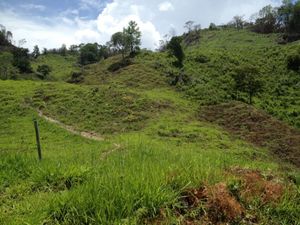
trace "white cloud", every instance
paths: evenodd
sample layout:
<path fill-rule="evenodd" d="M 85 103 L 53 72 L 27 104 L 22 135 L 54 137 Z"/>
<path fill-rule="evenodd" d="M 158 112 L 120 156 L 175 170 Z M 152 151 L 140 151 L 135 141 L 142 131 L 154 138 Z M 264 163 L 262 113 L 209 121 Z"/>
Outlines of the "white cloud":
<path fill-rule="evenodd" d="M 34 45 L 38 44 L 40 48 L 44 47 L 51 48 L 55 48 L 59 47 L 64 43 L 68 45 L 78 42 L 74 36 L 76 29 L 69 26 L 64 23 L 58 23 L 54 25 L 50 24 L 44 24 L 38 23 L 29 19 L 23 18 L 19 16 L 11 11 L 2 11 L 0 14 L 0 21 L 5 21 L 5 25 L 7 29 L 12 31 L 13 35 L 13 39 L 17 42 L 22 39 L 25 38 L 27 42 L 24 46 L 32 50 Z"/>
<path fill-rule="evenodd" d="M 58 47 L 63 43 L 68 45 L 86 42 L 96 42 L 104 44 L 108 41 L 113 33 L 120 31 L 126 26 L 130 20 L 135 20 L 138 24 L 142 33 L 142 46 L 153 49 L 164 34 L 168 33 L 170 29 L 174 29 L 178 35 L 184 31 L 183 25 L 186 21 L 192 20 L 206 28 L 212 22 L 219 24 L 227 23 L 236 15 L 243 15 L 247 18 L 267 4 L 280 5 L 280 0 L 189 0 L 188 2 L 180 0 L 170 0 L 166 1 L 160 0 L 113 0 L 105 6 L 103 0 L 81 0 L 81 7 L 93 8 L 102 7 L 103 9 L 97 18 L 93 19 L 84 19 L 80 17 L 80 9 L 74 10 L 67 10 L 59 15 L 55 18 L 45 18 L 37 19 L 33 17 L 29 18 L 25 18 L 11 11 L 0 9 L 0 21 L 5 21 L 5 26 L 12 31 L 16 40 L 26 38 L 27 42 L 26 47 L 32 48 L 32 46 L 36 44 L 50 48 Z"/>
<path fill-rule="evenodd" d="M 43 11 L 47 8 L 43 5 L 33 4 L 24 4 L 20 6 L 23 7 L 21 8 L 28 10 L 36 10 Z"/>
<path fill-rule="evenodd" d="M 99 9 L 103 7 L 104 1 L 98 0 L 80 0 L 80 8 L 81 10 L 94 9 Z"/>
<path fill-rule="evenodd" d="M 156 29 L 153 23 L 149 21 L 144 20 L 140 17 L 142 13 L 140 12 L 144 10 L 143 6 L 136 5 L 132 4 L 130 6 L 123 2 L 116 2 L 118 1 L 112 3 L 107 5 L 107 6 L 99 16 L 97 20 L 98 30 L 103 40 L 108 41 L 113 33 L 120 31 L 122 31 L 123 27 L 127 26 L 130 20 L 136 21 L 143 35 L 142 38 L 142 43 L 143 47 L 149 48 L 153 48 L 158 42 L 161 38 L 160 33 Z"/>
<path fill-rule="evenodd" d="M 166 11 L 170 11 L 174 10 L 174 8 L 172 4 L 173 3 L 168 2 L 164 2 L 160 4 L 159 5 L 159 11 L 163 11 L 162 12 Z"/>

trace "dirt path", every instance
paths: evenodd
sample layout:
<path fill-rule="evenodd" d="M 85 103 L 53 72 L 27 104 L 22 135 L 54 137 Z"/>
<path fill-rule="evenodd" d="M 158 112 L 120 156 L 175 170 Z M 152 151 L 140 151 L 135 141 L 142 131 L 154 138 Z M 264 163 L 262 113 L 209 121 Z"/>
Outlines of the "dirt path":
<path fill-rule="evenodd" d="M 43 118 L 48 121 L 48 122 L 53 123 L 66 130 L 73 134 L 80 135 L 82 137 L 93 140 L 99 141 L 103 141 L 104 139 L 104 138 L 97 134 L 93 132 L 83 132 L 77 131 L 74 127 L 66 125 L 59 121 L 55 119 L 44 115 L 42 111 L 38 111 L 38 115 L 42 118 Z"/>
<path fill-rule="evenodd" d="M 101 160 L 105 160 L 108 156 L 116 151 L 117 151 L 121 149 L 121 145 L 119 144 L 114 143 L 114 148 L 108 151 L 102 153 L 100 158 Z"/>

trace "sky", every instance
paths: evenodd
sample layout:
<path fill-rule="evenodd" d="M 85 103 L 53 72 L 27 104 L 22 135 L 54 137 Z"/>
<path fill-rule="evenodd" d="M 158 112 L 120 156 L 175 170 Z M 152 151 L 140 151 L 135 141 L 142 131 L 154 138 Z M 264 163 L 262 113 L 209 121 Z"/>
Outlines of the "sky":
<path fill-rule="evenodd" d="M 205 28 L 212 22 L 216 24 L 223 24 L 227 23 L 236 15 L 240 15 L 247 19 L 253 14 L 257 12 L 263 7 L 270 4 L 274 6 L 278 6 L 282 0 L 0 0 L 0 23 L 13 33 L 14 39 L 17 46 L 20 39 L 26 39 L 26 43 L 22 46 L 32 50 L 33 46 L 37 45 L 41 48 L 59 48 L 63 43 L 67 45 L 94 42 L 101 44 L 105 44 L 110 38 L 113 33 L 120 31 L 127 25 L 130 20 L 135 20 L 138 24 L 142 33 L 142 48 L 155 49 L 162 38 L 172 30 L 177 34 L 184 32 L 184 22 L 191 20 Z"/>

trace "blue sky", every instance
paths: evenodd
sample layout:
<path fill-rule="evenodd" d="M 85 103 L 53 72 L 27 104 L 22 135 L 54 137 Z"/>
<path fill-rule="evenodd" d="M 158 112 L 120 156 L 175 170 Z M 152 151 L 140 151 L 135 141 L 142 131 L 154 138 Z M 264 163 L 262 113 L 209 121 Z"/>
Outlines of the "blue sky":
<path fill-rule="evenodd" d="M 99 14 L 105 7 L 109 3 L 113 0 L 54 0 L 48 1 L 50 0 L 31 0 L 27 1 L 21 0 L 3 0 L 0 2 L 0 6 L 6 9 L 14 11 L 21 16 L 42 17 L 47 17 L 51 18 L 55 17 L 60 14 L 64 14 L 64 15 L 72 17 L 72 16 L 77 15 L 82 18 L 89 19 L 96 18 Z"/>
<path fill-rule="evenodd" d="M 157 46 L 160 39 L 171 30 L 175 31 L 178 34 L 184 31 L 183 24 L 190 19 L 206 28 L 211 21 L 217 24 L 223 24 L 228 22 L 236 15 L 242 15 L 246 19 L 263 7 L 269 4 L 276 6 L 282 1 L 278 0 L 169 0 L 0 0 L 0 24 L 6 26 L 8 30 L 12 31 L 17 45 L 20 39 L 25 38 L 27 41 L 24 47 L 32 48 L 36 43 L 41 47 L 53 48 L 59 47 L 64 43 L 68 45 L 91 42 L 96 42 L 104 44 L 108 41 L 113 33 L 121 30 L 130 20 L 134 20 L 138 23 L 143 35 L 142 40 L 143 47 L 153 49 Z"/>

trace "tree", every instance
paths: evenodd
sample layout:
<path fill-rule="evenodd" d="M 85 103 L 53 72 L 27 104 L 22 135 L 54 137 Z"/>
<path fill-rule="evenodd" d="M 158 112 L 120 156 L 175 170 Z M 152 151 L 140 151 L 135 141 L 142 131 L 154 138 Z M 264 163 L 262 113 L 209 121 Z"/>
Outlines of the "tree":
<path fill-rule="evenodd" d="M 44 55 L 48 54 L 48 52 L 47 48 L 43 48 L 42 54 Z"/>
<path fill-rule="evenodd" d="M 237 15 L 236 17 L 235 15 L 232 21 L 232 23 L 237 30 L 243 29 L 244 28 L 244 24 L 245 22 L 243 18 L 243 16 L 241 16 Z"/>
<path fill-rule="evenodd" d="M 13 65 L 18 68 L 21 73 L 28 73 L 32 72 L 32 69 L 30 64 L 29 53 L 28 55 L 29 50 L 24 48 L 15 48 L 13 51 Z"/>
<path fill-rule="evenodd" d="M 259 93 L 262 89 L 262 82 L 259 78 L 259 72 L 257 68 L 253 66 L 249 65 L 244 65 L 237 68 L 233 76 L 235 83 L 235 88 L 237 91 L 244 92 L 248 94 L 249 102 L 251 105 L 253 101 L 252 102 L 253 96 L 254 96 Z"/>
<path fill-rule="evenodd" d="M 79 49 L 79 46 L 77 45 L 70 45 L 69 50 L 69 51 L 71 54 L 75 54 L 78 53 Z"/>
<path fill-rule="evenodd" d="M 127 37 L 124 33 L 125 32 L 118 32 L 114 34 L 113 34 L 111 38 L 111 42 L 112 46 L 115 51 L 123 53 L 122 54 L 123 60 L 125 59 L 125 56 L 128 51 L 129 51 L 129 47 Z"/>
<path fill-rule="evenodd" d="M 278 11 L 279 17 L 279 21 L 281 26 L 285 32 L 289 32 L 289 25 L 291 20 L 293 8 L 293 1 L 291 0 L 283 0 L 282 4 L 279 8 Z"/>
<path fill-rule="evenodd" d="M 43 65 L 39 65 L 37 69 L 38 75 L 41 79 L 44 79 L 50 74 L 51 70 L 51 69 L 48 65 L 44 64 Z"/>
<path fill-rule="evenodd" d="M 98 62 L 99 58 L 98 51 L 98 44 L 96 43 L 93 44 L 89 43 L 87 44 L 82 46 L 80 49 L 79 61 L 81 65 L 85 65 L 94 63 Z"/>
<path fill-rule="evenodd" d="M 20 48 L 27 43 L 26 39 L 22 38 L 24 39 L 19 40 L 18 43 L 18 47 Z"/>
<path fill-rule="evenodd" d="M 13 78 L 13 79 L 17 77 L 17 73 L 16 68 L 12 66 L 13 56 L 10 52 L 4 52 L 0 53 L 0 79 L 4 79 L 4 80 L 8 79 Z"/>
<path fill-rule="evenodd" d="M 104 58 L 102 59 L 104 59 L 108 58 L 110 54 L 109 49 L 109 47 L 104 45 L 98 45 L 98 54 L 100 59 Z"/>
<path fill-rule="evenodd" d="M 66 44 L 62 44 L 61 49 L 60 47 L 59 52 L 62 56 L 66 56 L 67 52 L 67 49 Z"/>
<path fill-rule="evenodd" d="M 176 57 L 177 61 L 175 64 L 177 67 L 182 68 L 183 66 L 183 61 L 185 57 L 185 55 L 181 45 L 182 39 L 181 37 L 173 37 L 170 41 L 167 46 L 167 48 L 172 55 Z"/>
<path fill-rule="evenodd" d="M 130 21 L 127 28 L 124 28 L 123 33 L 123 38 L 125 38 L 125 42 L 129 42 L 128 43 L 124 43 L 129 45 L 130 55 L 132 55 L 137 51 L 140 49 L 141 41 L 141 33 L 139 29 L 138 24 L 134 21 Z"/>
<path fill-rule="evenodd" d="M 109 46 L 111 46 L 113 51 L 117 52 L 122 53 L 123 62 L 127 53 L 129 53 L 132 57 L 140 48 L 141 42 L 141 33 L 137 24 L 135 21 L 130 21 L 127 28 L 123 28 L 123 32 L 118 32 L 112 35 L 111 40 Z"/>
<path fill-rule="evenodd" d="M 262 33 L 270 33 L 277 32 L 279 29 L 278 19 L 277 8 L 274 8 L 270 5 L 268 5 L 261 9 L 257 15 L 257 17 L 255 21 L 255 26 L 254 24 L 253 29 L 255 32 Z"/>
<path fill-rule="evenodd" d="M 209 30 L 217 30 L 217 28 L 216 24 L 212 23 L 210 23 L 209 28 Z"/>
<path fill-rule="evenodd" d="M 0 24 L 0 46 L 7 46 L 11 45 L 12 41 L 13 35 L 11 31 L 7 31 L 5 27 L 4 26 Z"/>
<path fill-rule="evenodd" d="M 32 55 L 35 59 L 38 58 L 39 54 L 40 55 L 39 47 L 36 45 L 35 44 L 34 49 L 32 53 Z"/>
<path fill-rule="evenodd" d="M 184 26 L 185 30 L 186 28 L 188 33 L 192 31 L 193 27 L 193 26 L 195 22 L 190 20 L 191 21 L 187 21 Z"/>

